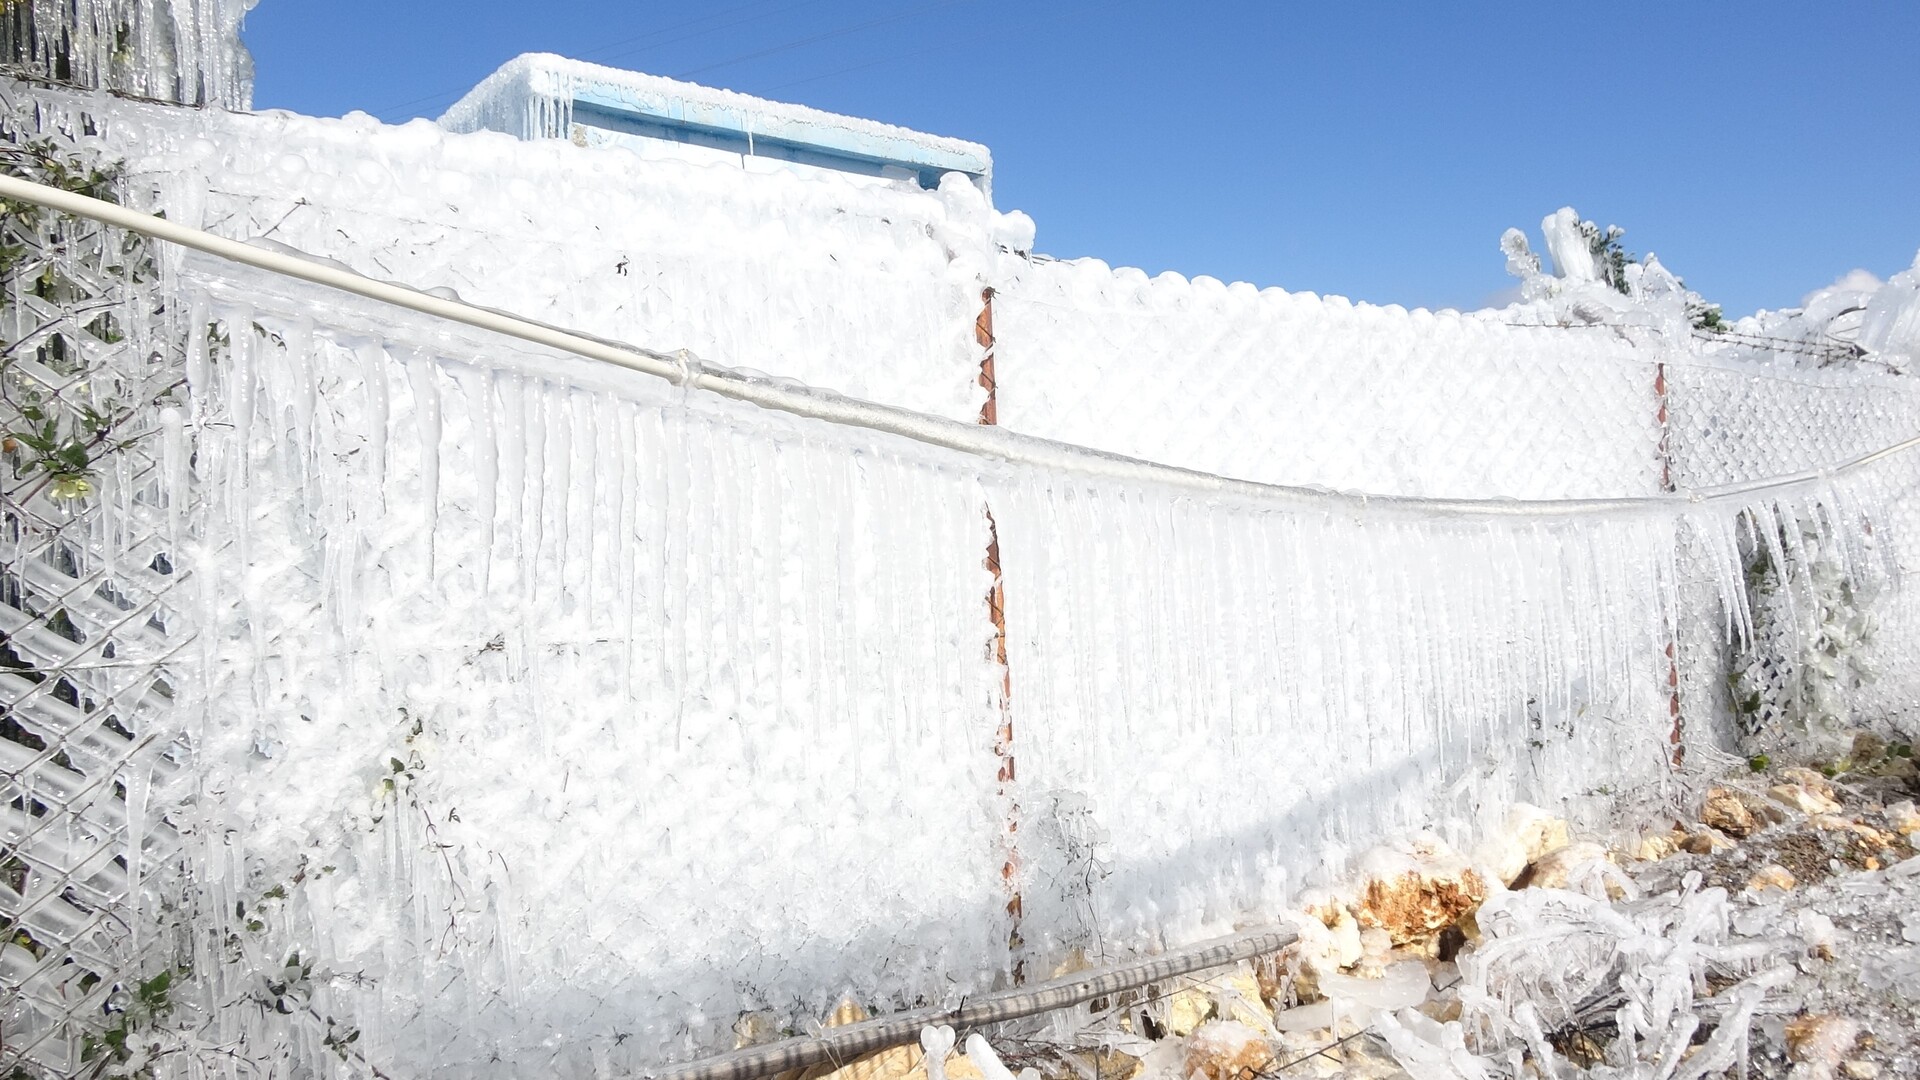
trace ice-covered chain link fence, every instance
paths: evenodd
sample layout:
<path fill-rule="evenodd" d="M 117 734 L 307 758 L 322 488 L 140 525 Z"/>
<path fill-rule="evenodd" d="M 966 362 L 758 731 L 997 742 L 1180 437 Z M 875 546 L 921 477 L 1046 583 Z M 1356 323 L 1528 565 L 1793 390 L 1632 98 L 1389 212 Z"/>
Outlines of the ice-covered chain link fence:
<path fill-rule="evenodd" d="M 1476 316 L 1377 307 L 1171 275 L 1154 278 L 1092 261 L 1026 263 L 1010 259 L 995 301 L 1001 329 L 1000 420 L 1013 430 L 1243 479 L 1407 496 L 1539 499 L 1651 495 L 1662 490 L 1656 366 L 1623 335 L 1511 327 Z"/>
<path fill-rule="evenodd" d="M 238 34 L 240 20 L 258 0 L 14 0 L 0 8 L 0 62 L 19 75 L 85 90 L 104 89 L 164 102 L 248 108 L 252 89 L 252 62 Z"/>
<path fill-rule="evenodd" d="M 6 433 L 0 492 L 0 837 L 0 1069 L 30 1067 L 62 1076 L 101 1066 L 124 1050 L 122 1016 L 162 1008 L 180 944 L 165 905 L 181 846 L 168 800 L 181 762 L 167 734 L 177 692 L 175 666 L 191 635 L 182 613 L 179 537 L 191 512 L 170 480 L 185 453 L 175 405 L 184 400 L 184 380 L 144 242 L 98 224 L 9 203 L 3 213 L 4 300 L 0 304 L 0 429 Z M 8 169 L 96 187 L 103 179 L 59 132 L 33 134 L 10 109 L 0 152 Z"/>
<path fill-rule="evenodd" d="M 1920 564 L 1915 500 L 1898 465 L 1876 471 L 1875 516 L 1837 523 L 1839 531 L 1872 550 L 1872 564 L 1885 570 L 1866 576 L 1836 551 L 1827 526 L 1808 520 L 1779 519 L 1751 529 L 1743 560 L 1753 617 L 1752 640 L 1739 649 L 1697 640 L 1691 648 L 1719 667 L 1690 678 L 1690 696 L 1719 700 L 1719 710 L 1695 707 L 1696 716 L 1730 716 L 1727 732 L 1758 745 L 1782 739 L 1812 739 L 1842 753 L 1847 729 L 1857 722 L 1892 723 L 1912 717 L 1920 700 L 1920 680 L 1908 672 L 1920 635 L 1912 603 L 1902 602 L 1906 577 Z M 1672 470 L 1679 486 L 1693 488 L 1824 468 L 1910 436 L 1920 428 L 1920 390 L 1912 379 L 1869 367 L 1823 368 L 1721 364 L 1700 359 L 1669 367 Z M 1772 554 L 1760 532 L 1771 529 L 1786 534 L 1780 557 Z M 1787 587 L 1794 575 L 1813 575 L 1805 591 Z"/>
<path fill-rule="evenodd" d="M 199 608 L 223 627 L 204 647 L 198 769 L 231 797 L 202 822 L 248 851 L 210 849 L 202 869 L 221 933 L 196 935 L 196 972 L 233 971 L 217 1039 L 312 1061 L 342 1052 L 456 1070 L 623 1067 L 712 1048 L 736 1017 L 802 1018 L 839 985 L 895 1000 L 998 953 L 998 833 L 990 743 L 996 720 L 979 503 L 1004 505 L 1014 697 L 1025 712 L 1027 807 L 1056 814 L 1059 858 L 1037 849 L 1030 867 L 1063 891 L 1051 914 L 1036 899 L 1034 944 L 1122 948 L 1185 932 L 1248 903 L 1279 904 L 1322 854 L 1431 813 L 1464 813 L 1496 788 L 1549 793 L 1588 755 L 1643 780 L 1663 768 L 1664 644 L 1671 640 L 1679 535 L 1701 534 L 1709 604 L 1739 603 L 1738 529 L 1713 515 L 1648 505 L 1640 516 L 1476 524 L 1406 508 L 1376 518 L 1350 500 L 1298 500 L 1283 510 L 1143 483 L 1094 482 L 1066 467 L 1015 469 L 642 384 L 344 301 L 278 294 L 273 279 L 213 274 L 215 342 L 189 317 L 182 342 L 208 365 L 194 398 L 211 440 L 194 466 L 216 505 L 192 510 L 220 531 Z M 1262 298 L 1288 317 L 1245 331 L 1233 385 L 1158 387 L 1184 431 L 1214 433 L 1168 455 L 1266 479 L 1454 494 L 1507 486 L 1540 494 L 1647 494 L 1657 475 L 1656 385 L 1644 356 L 1514 357 L 1562 340 L 1377 309 L 1328 315 L 1314 298 Z M 1433 385 L 1378 413 L 1336 391 L 1344 358 L 1383 358 L 1351 376 L 1361 384 L 1416 367 L 1434 352 Z M 1305 741 L 1316 787 L 1291 803 L 1282 785 L 1227 782 L 1253 753 Z M 1189 323 L 1125 332 L 1106 352 L 1151 367 L 1190 332 L 1240 333 L 1223 307 Z M 1313 341 L 1297 402 L 1261 399 L 1261 359 Z M 1849 493 L 1877 525 L 1913 501 L 1903 473 L 1887 468 L 1876 490 Z M 1390 419 L 1391 451 L 1344 475 L 1330 445 L 1358 446 Z M 1769 521 L 1851 522 L 1824 494 L 1767 512 Z M 1423 762 L 1456 776 L 1457 789 L 1394 783 Z M 1002 387 L 1013 393 L 1017 323 L 999 327 Z M 1473 418 L 1518 409 L 1517 450 Z M 1336 404 L 1337 425 L 1299 414 L 1317 395 Z M 1506 352 L 1490 367 L 1457 355 L 1489 341 Z M 1194 842 L 1191 822 L 1243 823 Z M 917 843 L 931 821 L 948 846 L 931 853 Z M 1158 414 L 1144 408 L 1129 423 L 1152 439 Z M 1195 398 L 1249 398 L 1237 414 Z M 1395 343 L 1409 325 L 1442 344 Z M 1585 425 L 1582 393 L 1611 419 Z M 1263 425 L 1300 431 L 1260 443 Z"/>

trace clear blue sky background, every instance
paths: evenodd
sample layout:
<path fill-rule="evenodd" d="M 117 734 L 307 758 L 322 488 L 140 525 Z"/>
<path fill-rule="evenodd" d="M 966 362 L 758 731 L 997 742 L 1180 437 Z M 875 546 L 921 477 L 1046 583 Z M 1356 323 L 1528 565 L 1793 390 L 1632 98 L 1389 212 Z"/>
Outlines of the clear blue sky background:
<path fill-rule="evenodd" d="M 1884 276 L 1908 266 L 1920 244 L 1920 4 L 1770 2 L 1385 4 L 1171 3 L 1148 0 L 730 0 L 676 4 L 607 0 L 262 0 L 245 25 L 258 68 L 256 105 L 330 116 L 359 108 L 389 121 L 433 115 L 513 54 L 550 51 L 980 141 L 995 153 L 996 203 L 1033 214 L 1042 252 L 1414 306 L 1479 307 L 1508 288 L 1496 240 L 1510 224 L 1529 229 L 1561 204 L 1627 229 L 1630 250 L 1651 251 L 1731 314 L 1786 305 L 1856 266 Z"/>

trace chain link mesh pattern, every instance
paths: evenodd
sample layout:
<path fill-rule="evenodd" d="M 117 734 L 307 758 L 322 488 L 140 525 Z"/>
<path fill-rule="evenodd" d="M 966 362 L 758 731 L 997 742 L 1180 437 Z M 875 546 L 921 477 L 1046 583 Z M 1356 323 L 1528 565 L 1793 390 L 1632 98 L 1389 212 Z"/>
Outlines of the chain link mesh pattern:
<path fill-rule="evenodd" d="M 1549 499 L 1657 494 L 1661 480 L 1656 369 L 1642 353 L 1607 328 L 1519 328 L 1477 316 L 1375 307 L 1172 275 L 1155 278 L 1089 261 L 1031 263 L 1004 257 L 1008 280 L 995 295 L 1000 340 L 1000 422 L 1018 431 L 1243 479 L 1388 494 Z"/>
<path fill-rule="evenodd" d="M 1920 556 L 1914 545 L 1920 514 L 1906 465 L 1898 459 L 1872 469 L 1874 514 L 1832 500 L 1814 507 L 1778 508 L 1748 518 L 1740 553 L 1752 619 L 1741 642 L 1700 637 L 1689 648 L 1715 665 L 1690 677 L 1691 717 L 1724 719 L 1722 739 L 1762 750 L 1793 742 L 1808 751 L 1844 757 L 1854 726 L 1909 725 L 1920 705 L 1920 683 L 1907 673 L 1920 633 L 1906 586 Z M 1669 366 L 1672 472 L 1681 488 L 1709 487 L 1827 469 L 1920 434 L 1920 392 L 1910 379 L 1865 368 L 1743 367 L 1698 361 Z"/>
<path fill-rule="evenodd" d="M 842 991 L 891 1007 L 986 989 L 1005 950 L 1000 814 L 968 792 L 992 791 L 999 693 L 989 653 L 984 495 L 961 464 L 906 441 L 760 412 L 576 359 L 525 349 L 221 267 L 205 267 L 218 334 L 193 398 L 210 420 L 195 465 L 221 545 L 203 558 L 207 695 L 193 732 L 199 771 L 224 798 L 200 808 L 202 830 L 232 839 L 233 870 L 204 883 L 203 940 L 235 942 L 195 960 L 218 989 L 207 1037 L 261 1060 L 313 1066 L 313 1042 L 330 1039 L 397 1075 L 466 1077 L 630 1071 L 726 1043 L 743 1012 L 778 1030 L 824 1014 Z"/>
<path fill-rule="evenodd" d="M 689 166 L 638 168 L 626 153 L 585 153 L 565 143 L 520 143 L 503 156 L 498 134 L 452 136 L 422 123 L 401 127 L 343 121 L 327 127 L 305 118 L 266 114 L 187 113 L 158 106 L 47 94 L 50 111 L 82 113 L 126 159 L 131 197 L 181 223 L 239 238 L 258 237 L 341 262 L 366 275 L 428 289 L 449 289 L 465 300 L 616 340 L 673 344 L 710 363 L 767 370 L 783 377 L 954 419 L 971 419 L 981 407 L 970 324 L 979 307 L 980 281 L 953 253 L 985 244 L 982 236 L 950 218 L 939 198 L 882 187 L 843 188 L 784 174 L 765 176 Z"/>
<path fill-rule="evenodd" d="M 193 1052 L 345 1071 L 398 1062 L 413 1076 L 635 1069 L 801 1022 L 847 986 L 887 1005 L 984 986 L 1004 958 L 1003 814 L 992 748 L 1003 705 L 989 655 L 985 509 L 995 511 L 1005 579 L 1030 957 L 1124 951 L 1275 903 L 1385 828 L 1465 820 L 1508 794 L 1597 807 L 1614 788 L 1664 775 L 1671 698 L 1690 716 L 1731 713 L 1729 629 L 1753 646 L 1756 603 L 1721 588 L 1758 549 L 1703 510 L 1604 521 L 1426 522 L 1210 502 L 1171 491 L 998 466 L 626 383 L 590 368 L 216 269 L 167 287 L 164 318 L 128 273 L 96 273 L 37 238 L 20 271 L 54 292 L 17 291 L 7 314 L 6 423 L 84 432 L 113 416 L 112 453 L 86 467 L 9 450 L 0 597 L 6 857 L 0 868 L 2 1054 L 60 1076 L 166 1003 L 161 973 L 191 969 L 208 1016 Z M 1637 348 L 1601 329 L 1526 328 L 1055 264 L 1032 264 L 1001 291 L 996 349 L 1002 422 L 1014 429 L 1252 479 L 1411 494 L 1559 498 L 1651 493 L 1824 466 L 1913 433 L 1905 383 L 1847 373 L 1776 378 Z M 1905 464 L 1769 510 L 1773 524 L 1822 521 L 1879 618 L 1878 656 L 1911 656 L 1915 475 Z M 1814 633 L 1766 639 L 1766 694 L 1788 701 Z M 1910 709 L 1913 685 L 1895 676 L 1856 700 Z M 1307 781 L 1288 788 L 1246 763 L 1288 754 Z M 739 785 L 719 792 L 684 782 L 719 761 Z M 184 370 L 198 370 L 185 422 L 167 398 Z M 1811 566 L 1806 540 L 1779 543 L 1778 566 Z M 189 599 L 179 546 L 204 535 Z M 1608 770 L 1577 791 L 1562 783 L 1596 760 Z M 923 339 L 965 340 L 972 315 Z M 866 846 L 816 842 L 858 831 Z"/>
<path fill-rule="evenodd" d="M 161 899 L 170 895 L 181 843 L 164 805 L 181 765 L 168 733 L 176 696 L 174 666 L 192 635 L 180 612 L 184 581 L 176 545 L 188 509 L 167 477 L 183 453 L 178 414 L 166 411 L 183 384 L 177 354 L 143 295 L 155 272 L 141 244 L 95 224 L 10 206 L 5 216 L 6 300 L 0 307 L 0 428 L 8 433 L 0 489 L 0 851 L 0 1070 L 29 1065 L 63 1076 L 99 1065 L 129 1008 L 160 1009 L 179 942 Z M 59 143 L 13 144 L 8 153 L 62 164 Z"/>
<path fill-rule="evenodd" d="M 1668 367 L 1673 475 L 1677 486 L 1688 489 L 1752 481 L 1830 467 L 1920 434 L 1920 389 L 1912 379 L 1862 368 L 1809 370 L 1720 367 L 1696 360 Z"/>

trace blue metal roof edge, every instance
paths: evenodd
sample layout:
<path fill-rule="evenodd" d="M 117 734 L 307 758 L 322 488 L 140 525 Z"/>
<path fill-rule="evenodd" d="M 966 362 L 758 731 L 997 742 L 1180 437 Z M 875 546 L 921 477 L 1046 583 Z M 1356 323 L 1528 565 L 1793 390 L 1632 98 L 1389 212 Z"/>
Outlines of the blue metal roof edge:
<path fill-rule="evenodd" d="M 772 143 L 876 165 L 898 165 L 918 172 L 959 172 L 978 179 L 990 177 L 991 156 L 957 151 L 916 141 L 906 135 L 844 127 L 817 120 L 760 113 L 728 104 L 684 99 L 667 94 L 602 84 L 598 86 L 576 86 L 574 101 L 595 110 L 699 131 Z"/>

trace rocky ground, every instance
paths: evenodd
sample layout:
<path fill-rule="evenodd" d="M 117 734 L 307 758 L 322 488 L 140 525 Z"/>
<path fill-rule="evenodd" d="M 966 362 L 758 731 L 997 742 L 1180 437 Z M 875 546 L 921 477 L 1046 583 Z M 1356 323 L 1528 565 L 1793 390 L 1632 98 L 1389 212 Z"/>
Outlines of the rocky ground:
<path fill-rule="evenodd" d="M 941 1054 L 928 1080 L 1003 1080 L 1028 1067 L 1053 1080 L 1284 1080 L 1291 1078 L 1698 1080 L 1728 1076 L 1806 1080 L 1920 1077 L 1920 815 L 1911 751 L 1864 738 L 1836 768 L 1773 768 L 1764 759 L 1706 791 L 1694 813 L 1609 842 L 1568 836 L 1566 825 L 1539 812 L 1517 811 L 1502 834 L 1467 856 L 1426 837 L 1370 857 L 1355 888 L 1317 897 L 1296 918 L 1301 940 L 1269 963 L 1105 1003 L 1091 1015 L 1055 1015 L 1044 1027 L 996 1033 L 992 1043 Z M 926 1053 L 904 1048 L 847 1066 L 835 1080 L 926 1078 Z"/>

